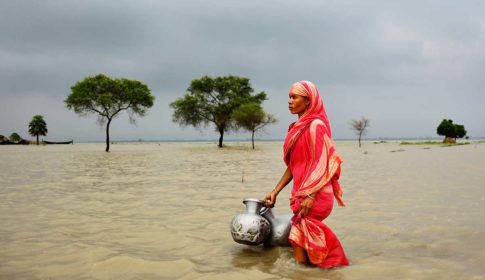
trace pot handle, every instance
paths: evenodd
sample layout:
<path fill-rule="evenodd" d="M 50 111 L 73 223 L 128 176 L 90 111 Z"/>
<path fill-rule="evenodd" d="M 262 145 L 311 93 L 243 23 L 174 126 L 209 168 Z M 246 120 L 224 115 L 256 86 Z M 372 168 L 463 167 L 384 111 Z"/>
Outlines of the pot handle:
<path fill-rule="evenodd" d="M 264 215 L 264 213 L 268 211 L 270 208 L 269 208 L 265 206 L 263 206 L 259 212 L 260 215 Z"/>

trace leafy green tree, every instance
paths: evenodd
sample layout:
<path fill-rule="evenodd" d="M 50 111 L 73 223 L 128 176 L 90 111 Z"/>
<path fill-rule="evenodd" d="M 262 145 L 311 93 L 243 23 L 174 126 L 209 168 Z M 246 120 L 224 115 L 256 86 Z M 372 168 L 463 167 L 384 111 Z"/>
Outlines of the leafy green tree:
<path fill-rule="evenodd" d="M 359 144 L 359 149 L 361 146 L 361 137 L 365 135 L 367 132 L 368 127 L 370 127 L 370 122 L 367 118 L 363 117 L 359 120 L 351 120 L 350 124 L 355 133 L 359 136 L 358 140 Z"/>
<path fill-rule="evenodd" d="M 18 133 L 14 132 L 10 135 L 9 139 L 13 142 L 18 142 L 22 139 Z"/>
<path fill-rule="evenodd" d="M 233 112 L 233 117 L 237 127 L 241 127 L 251 132 L 252 134 L 252 148 L 255 149 L 254 140 L 254 136 L 256 131 L 261 129 L 265 127 L 266 125 L 276 123 L 277 121 L 272 114 L 267 114 L 259 104 L 255 103 L 247 103 L 243 104 Z"/>
<path fill-rule="evenodd" d="M 455 127 L 456 137 L 458 138 L 462 138 L 466 136 L 467 132 L 464 127 L 464 125 L 462 125 L 456 124 Z"/>
<path fill-rule="evenodd" d="M 98 124 L 103 125 L 106 121 L 106 147 L 105 151 L 108 152 L 110 147 L 110 141 L 109 130 L 112 120 L 119 115 L 119 113 L 126 110 L 129 114 L 130 122 L 134 124 L 136 115 L 140 116 L 144 116 L 149 108 L 153 106 L 154 97 L 147 86 L 143 83 L 137 80 L 119 79 L 113 79 L 102 74 L 97 74 L 99 75 L 87 77 L 83 80 L 78 82 L 71 87 L 71 93 L 64 102 L 67 108 L 82 116 L 93 113 L 98 115 Z"/>
<path fill-rule="evenodd" d="M 39 135 L 45 136 L 48 132 L 47 126 L 45 121 L 44 120 L 42 115 L 35 115 L 29 124 L 29 134 L 36 137 L 36 144 L 39 145 Z"/>
<path fill-rule="evenodd" d="M 205 75 L 203 78 L 192 80 L 187 93 L 183 98 L 179 98 L 170 104 L 170 107 L 174 109 L 173 120 L 183 126 L 190 125 L 199 129 L 212 123 L 220 134 L 218 147 L 222 147 L 224 133 L 236 128 L 233 118 L 233 112 L 243 104 L 247 103 L 251 103 L 261 104 L 266 98 L 266 94 L 262 92 L 252 96 L 253 91 L 248 78 L 233 76 L 226 76 L 213 78 Z"/>
<path fill-rule="evenodd" d="M 445 136 L 444 142 L 454 143 L 456 142 L 456 138 L 461 138 L 465 137 L 467 133 L 464 127 L 464 125 L 454 124 L 452 120 L 450 119 L 443 119 L 441 123 L 438 125 L 437 130 L 437 134 L 443 136 Z"/>
<path fill-rule="evenodd" d="M 437 134 L 440 135 L 451 138 L 455 138 L 455 125 L 454 125 L 452 120 L 451 119 L 447 120 L 448 119 L 443 119 L 441 123 L 438 125 L 437 130 Z"/>

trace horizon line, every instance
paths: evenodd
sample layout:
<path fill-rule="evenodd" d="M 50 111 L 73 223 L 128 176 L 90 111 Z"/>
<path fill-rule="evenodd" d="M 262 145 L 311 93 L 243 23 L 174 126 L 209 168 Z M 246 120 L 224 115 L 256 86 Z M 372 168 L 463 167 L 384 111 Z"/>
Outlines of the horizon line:
<path fill-rule="evenodd" d="M 130 139 L 121 140 L 110 140 L 110 143 L 114 143 L 118 142 L 125 143 L 138 143 L 147 142 L 151 143 L 160 142 L 166 143 L 173 142 L 218 142 L 220 139 L 146 139 L 136 139 L 138 140 Z M 413 140 L 417 141 L 430 140 L 442 140 L 442 137 L 380 137 L 376 138 L 371 138 L 361 139 L 361 141 L 394 141 Z M 272 139 L 255 139 L 255 141 L 262 142 L 282 142 L 285 140 L 282 138 L 274 138 Z M 245 139 L 226 139 L 222 142 L 251 142 L 251 139 L 243 138 Z M 105 140 L 86 140 L 84 141 L 77 141 L 77 143 L 105 143 Z M 334 141 L 358 141 L 358 138 L 335 138 Z M 485 139 L 485 135 L 484 137 L 477 137 L 461 140 L 481 140 Z"/>

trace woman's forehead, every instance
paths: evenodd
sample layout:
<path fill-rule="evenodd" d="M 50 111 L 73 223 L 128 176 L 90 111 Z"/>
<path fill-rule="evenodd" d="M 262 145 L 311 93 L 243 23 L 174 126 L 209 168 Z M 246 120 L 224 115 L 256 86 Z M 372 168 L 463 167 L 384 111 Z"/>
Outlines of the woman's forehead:
<path fill-rule="evenodd" d="M 290 89 L 289 93 L 292 94 L 303 96 L 308 96 L 308 92 L 307 91 L 303 85 L 299 83 L 294 83 L 290 88 Z"/>
<path fill-rule="evenodd" d="M 288 93 L 289 97 L 307 97 L 307 95 L 297 91 L 291 91 Z"/>

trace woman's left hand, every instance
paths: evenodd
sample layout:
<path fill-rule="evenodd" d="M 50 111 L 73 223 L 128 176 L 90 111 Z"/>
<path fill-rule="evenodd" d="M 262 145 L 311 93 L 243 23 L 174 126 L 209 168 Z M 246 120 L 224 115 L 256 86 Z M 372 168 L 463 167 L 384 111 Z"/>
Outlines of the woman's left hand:
<path fill-rule="evenodd" d="M 303 218 L 307 216 L 312 208 L 314 203 L 314 199 L 310 198 L 311 197 L 307 197 L 301 201 L 300 206 L 300 211 L 299 213 L 301 218 Z"/>

